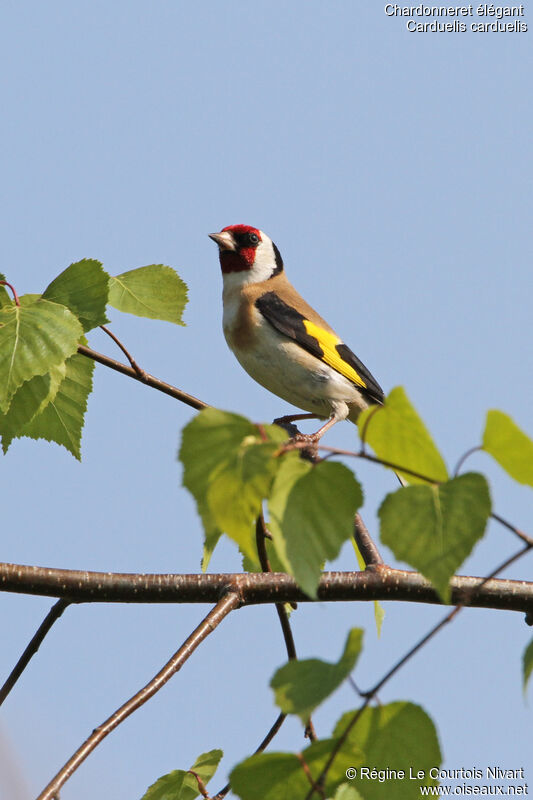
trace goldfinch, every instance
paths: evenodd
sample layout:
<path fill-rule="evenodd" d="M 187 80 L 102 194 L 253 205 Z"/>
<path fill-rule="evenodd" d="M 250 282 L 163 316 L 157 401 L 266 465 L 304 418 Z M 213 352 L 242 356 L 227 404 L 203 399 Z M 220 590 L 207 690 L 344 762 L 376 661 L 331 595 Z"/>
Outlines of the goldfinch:
<path fill-rule="evenodd" d="M 293 415 L 282 419 L 298 419 L 308 416 L 327 420 L 315 433 L 301 437 L 316 443 L 323 434 L 337 422 L 346 419 L 355 422 L 361 411 L 372 404 L 382 404 L 384 396 L 382 389 L 370 372 L 336 333 L 300 295 L 287 279 L 279 250 L 269 237 L 259 229 L 245 225 L 232 225 L 208 236 L 218 245 L 223 281 L 223 329 L 227 343 L 246 372 L 262 386 L 289 403 L 306 411 L 307 415 Z"/>

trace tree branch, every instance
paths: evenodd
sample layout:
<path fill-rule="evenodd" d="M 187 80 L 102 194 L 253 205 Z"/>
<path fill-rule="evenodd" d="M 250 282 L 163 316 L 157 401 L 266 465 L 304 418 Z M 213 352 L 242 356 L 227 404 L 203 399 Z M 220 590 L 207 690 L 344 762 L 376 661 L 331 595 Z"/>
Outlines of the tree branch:
<path fill-rule="evenodd" d="M 263 752 L 275 736 L 281 727 L 287 715 L 285 713 L 281 712 L 260 744 L 253 753 L 256 754 Z M 215 795 L 213 796 L 212 800 L 223 800 L 223 799 L 231 789 L 231 785 L 228 783 Z"/>
<path fill-rule="evenodd" d="M 0 591 L 43 596 L 61 597 L 74 602 L 183 603 L 208 603 L 217 602 L 222 591 L 240 591 L 243 605 L 283 602 L 312 602 L 291 577 L 283 573 L 175 574 L 139 574 L 94 572 L 0 563 Z M 428 581 L 419 573 L 382 566 L 379 570 L 359 572 L 324 572 L 318 586 L 318 601 L 389 600 L 442 604 L 441 599 Z M 519 611 L 533 613 L 533 582 L 502 579 L 489 579 L 472 576 L 456 576 L 451 579 L 452 604 L 460 604 L 465 592 L 478 591 L 469 606 Z"/>
<path fill-rule="evenodd" d="M 54 800 L 59 790 L 79 766 L 103 739 L 132 713 L 142 706 L 148 700 L 178 671 L 199 645 L 220 623 L 229 613 L 240 606 L 241 598 L 237 592 L 227 592 L 218 602 L 160 671 L 138 692 L 111 715 L 107 720 L 97 727 L 66 763 L 38 797 L 37 800 Z"/>
<path fill-rule="evenodd" d="M 286 647 L 288 659 L 293 660 L 297 659 L 296 649 L 288 614 L 282 602 L 276 602 L 276 608 Z M 266 540 L 267 532 L 262 512 L 256 520 L 256 540 L 259 559 L 263 572 L 272 574 L 272 570 L 270 564 L 266 548 Z"/>
<path fill-rule="evenodd" d="M 354 527 L 354 537 L 358 548 L 367 567 L 378 567 L 385 564 L 377 546 L 371 537 L 364 523 L 360 514 L 356 512 Z"/>
<path fill-rule="evenodd" d="M 133 368 L 80 344 L 77 352 L 83 355 L 114 370 L 119 372 L 160 391 L 198 410 L 208 407 L 208 405 L 194 396 L 190 395 L 175 387 L 162 381 L 147 373 L 139 374 Z"/>
<path fill-rule="evenodd" d="M 0 707 L 21 675 L 31 659 L 37 652 L 43 640 L 55 622 L 62 614 L 70 603 L 67 599 L 59 599 L 52 607 L 30 641 L 10 674 L 3 685 L 0 690 Z"/>
<path fill-rule="evenodd" d="M 297 656 L 295 644 L 290 622 L 289 615 L 284 603 L 278 602 L 275 605 L 285 642 L 288 658 L 290 660 L 297 660 Z M 272 573 L 266 548 L 266 540 L 268 533 L 262 512 L 256 520 L 256 540 L 259 558 L 261 566 L 264 572 Z M 310 716 L 305 727 L 305 736 L 315 742 L 317 738 L 313 722 Z"/>
<path fill-rule="evenodd" d="M 99 325 L 100 329 L 106 333 L 115 343 L 126 357 L 137 376 L 143 380 L 147 378 L 147 373 L 140 367 L 125 346 L 111 330 L 106 325 Z"/>

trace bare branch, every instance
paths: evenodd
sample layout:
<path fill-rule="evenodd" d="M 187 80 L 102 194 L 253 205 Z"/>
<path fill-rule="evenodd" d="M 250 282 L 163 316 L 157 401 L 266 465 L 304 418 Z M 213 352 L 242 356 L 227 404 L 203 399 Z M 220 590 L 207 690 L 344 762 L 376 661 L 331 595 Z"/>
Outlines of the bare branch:
<path fill-rule="evenodd" d="M 315 792 L 317 792 L 323 800 L 326 800 L 326 795 L 323 786 L 319 782 L 315 782 L 311 774 L 309 767 L 305 761 L 304 756 L 300 753 L 296 753 L 296 756 L 299 761 L 306 776 L 308 780 L 311 785 L 311 795 Z"/>
<path fill-rule="evenodd" d="M 134 371 L 136 372 L 137 376 L 143 380 L 147 378 L 147 373 L 140 367 L 121 341 L 118 338 L 107 326 L 99 325 L 100 329 L 104 331 L 117 345 L 126 357 Z"/>
<path fill-rule="evenodd" d="M 156 378 L 148 373 L 138 374 L 135 369 L 80 344 L 77 352 L 123 374 L 160 391 L 198 410 L 208 407 L 207 404 L 195 397 L 186 393 L 179 389 Z"/>
<path fill-rule="evenodd" d="M 479 445 L 472 447 L 465 452 L 460 458 L 457 464 L 453 473 L 454 477 L 457 477 L 466 459 L 476 452 L 482 451 L 482 446 Z"/>
<path fill-rule="evenodd" d="M 94 572 L 0 563 L 0 591 L 43 596 L 62 597 L 73 602 L 182 603 L 208 603 L 217 602 L 222 591 L 240 591 L 244 605 L 262 604 L 276 602 L 313 602 L 298 586 L 293 578 L 284 573 L 175 574 L 139 574 Z M 383 566 L 379 570 L 359 572 L 323 572 L 316 595 L 319 601 L 388 600 L 443 604 L 430 582 L 417 573 Z M 465 590 L 478 589 L 470 606 L 527 612 L 533 613 L 533 582 L 503 579 L 491 579 L 478 588 L 485 578 L 472 576 L 456 576 L 451 578 L 451 603 L 460 603 Z"/>
<path fill-rule="evenodd" d="M 297 659 L 295 644 L 287 612 L 283 603 L 276 603 L 276 609 L 282 630 L 286 647 L 288 659 L 293 660 Z M 259 560 L 264 573 L 272 573 L 271 566 L 269 562 L 265 542 L 267 532 L 262 512 L 256 520 L 256 540 Z"/>
<path fill-rule="evenodd" d="M 297 660 L 296 649 L 288 613 L 284 603 L 275 603 L 275 605 L 283 634 L 289 660 Z M 259 558 L 262 569 L 266 572 L 270 573 L 272 572 L 266 549 L 266 540 L 268 533 L 262 512 L 256 520 L 256 540 Z M 305 736 L 315 742 L 317 738 L 313 722 L 310 716 L 305 729 Z"/>
<path fill-rule="evenodd" d="M 144 687 L 113 713 L 110 717 L 97 727 L 66 763 L 38 797 L 37 800 L 53 800 L 59 790 L 74 772 L 101 741 L 132 713 L 139 708 L 161 689 L 164 684 L 179 670 L 199 645 L 220 623 L 229 613 L 239 607 L 241 603 L 241 598 L 237 592 L 229 592 L 222 597 L 166 664 Z"/>
<path fill-rule="evenodd" d="M 490 514 L 492 518 L 513 533 L 525 543 L 529 545 L 530 547 L 533 546 L 533 538 L 528 535 L 511 523 L 503 518 L 499 515 L 494 512 Z"/>
<path fill-rule="evenodd" d="M 354 537 L 359 550 L 364 560 L 367 567 L 378 567 L 384 564 L 383 559 L 375 543 L 371 537 L 359 513 L 356 513 L 354 527 Z"/>
<path fill-rule="evenodd" d="M 67 599 L 59 599 L 52 607 L 25 649 L 9 676 L 0 690 L 0 707 L 32 658 L 37 652 L 43 640 L 57 619 L 59 618 L 70 603 Z"/>
<path fill-rule="evenodd" d="M 280 729 L 287 715 L 285 713 L 281 712 L 265 737 L 254 752 L 254 755 L 264 751 Z M 231 789 L 231 785 L 229 783 L 215 795 L 212 800 L 223 800 L 223 799 Z"/>

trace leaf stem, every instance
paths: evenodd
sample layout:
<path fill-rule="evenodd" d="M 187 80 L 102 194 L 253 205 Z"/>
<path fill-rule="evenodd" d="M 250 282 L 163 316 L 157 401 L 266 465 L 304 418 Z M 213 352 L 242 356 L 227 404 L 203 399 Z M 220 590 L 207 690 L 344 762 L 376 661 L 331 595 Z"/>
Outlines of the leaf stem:
<path fill-rule="evenodd" d="M 483 449 L 481 445 L 477 445 L 469 449 L 462 455 L 457 464 L 453 474 L 455 478 L 457 476 L 464 463 L 468 457 L 476 452 L 481 451 Z"/>
<path fill-rule="evenodd" d="M 18 308 L 20 305 L 20 301 L 17 293 L 13 285 L 7 281 L 5 280 L 0 280 L 0 285 L 2 285 L 6 286 L 12 291 L 15 304 Z"/>

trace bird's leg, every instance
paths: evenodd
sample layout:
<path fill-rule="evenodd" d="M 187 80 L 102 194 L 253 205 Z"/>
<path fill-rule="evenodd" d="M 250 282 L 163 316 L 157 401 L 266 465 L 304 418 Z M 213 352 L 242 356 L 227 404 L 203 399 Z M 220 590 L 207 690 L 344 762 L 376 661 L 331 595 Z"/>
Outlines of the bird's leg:
<path fill-rule="evenodd" d="M 338 422 L 344 420 L 348 415 L 349 410 L 347 404 L 336 404 L 330 417 L 326 421 L 315 433 L 307 434 L 300 433 L 295 426 L 290 423 L 289 420 L 298 419 L 322 418 L 319 415 L 307 413 L 281 418 L 289 424 L 281 425 L 291 434 L 291 442 L 288 443 L 287 448 L 291 450 L 291 444 L 299 446 L 302 452 L 302 457 L 306 457 L 312 461 L 316 461 L 318 457 L 318 443 L 325 432 Z M 280 420 L 276 420 L 279 425 Z"/>
<path fill-rule="evenodd" d="M 296 441 L 307 442 L 310 444 L 316 444 L 324 434 L 328 430 L 335 424 L 343 418 L 337 414 L 333 414 L 315 433 L 309 434 L 304 434 L 298 433 L 296 437 L 295 436 Z"/>
<path fill-rule="evenodd" d="M 290 424 L 285 429 L 290 429 L 291 438 L 285 447 L 289 450 L 297 447 L 300 451 L 301 457 L 312 462 L 318 462 L 318 443 L 323 434 L 331 427 L 343 417 L 333 414 L 315 433 L 307 434 L 303 434 L 298 431 L 294 425 Z M 302 418 L 314 417 L 316 415 L 301 415 Z"/>

